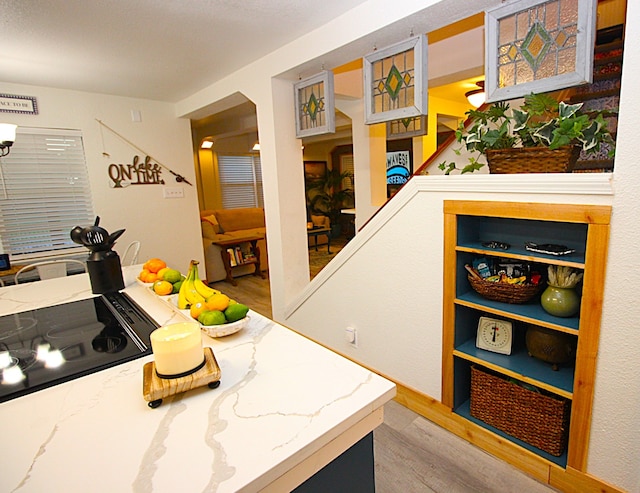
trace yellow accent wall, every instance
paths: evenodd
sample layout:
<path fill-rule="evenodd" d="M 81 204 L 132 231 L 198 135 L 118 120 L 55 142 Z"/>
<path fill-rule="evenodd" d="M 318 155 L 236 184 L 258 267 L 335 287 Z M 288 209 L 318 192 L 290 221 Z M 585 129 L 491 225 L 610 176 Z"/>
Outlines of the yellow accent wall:
<path fill-rule="evenodd" d="M 472 108 L 471 106 L 458 103 L 450 100 L 429 96 L 428 99 L 428 134 L 414 140 L 414 170 L 427 160 L 437 149 L 437 137 L 438 115 L 458 116 L 461 119 L 466 119 L 465 112 Z M 415 142 L 417 140 L 421 141 L 418 143 Z"/>

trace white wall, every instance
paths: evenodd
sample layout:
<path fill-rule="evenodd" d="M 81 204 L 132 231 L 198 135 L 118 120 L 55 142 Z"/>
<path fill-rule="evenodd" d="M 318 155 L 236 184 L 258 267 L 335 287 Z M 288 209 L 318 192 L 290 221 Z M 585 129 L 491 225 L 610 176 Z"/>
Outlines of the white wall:
<path fill-rule="evenodd" d="M 78 129 L 82 132 L 95 214 L 101 217 L 100 225 L 110 232 L 124 228 L 125 232 L 116 243 L 115 250 L 122 254 L 130 241 L 140 240 L 142 244 L 139 257 L 141 261 L 154 257 L 162 258 L 177 269 L 186 272 L 191 258 L 203 262 L 203 255 L 196 190 L 195 186 L 177 183 L 172 175 L 163 169 L 162 176 L 168 186 L 183 187 L 185 197 L 181 199 L 163 199 L 163 185 L 138 185 L 121 188 L 112 188 L 107 166 L 112 163 L 130 164 L 136 154 L 143 160 L 144 155 L 100 125 L 95 119 L 100 120 L 167 167 L 182 175 L 195 185 L 194 164 L 191 147 L 190 124 L 188 120 L 176 118 L 174 104 L 42 87 L 0 83 L 0 92 L 5 93 L 36 97 L 39 111 L 38 115 L 25 115 L 0 112 L 0 121 L 30 127 Z M 131 110 L 139 110 L 143 119 L 138 123 L 132 123 Z M 106 151 L 111 157 L 102 156 Z"/>

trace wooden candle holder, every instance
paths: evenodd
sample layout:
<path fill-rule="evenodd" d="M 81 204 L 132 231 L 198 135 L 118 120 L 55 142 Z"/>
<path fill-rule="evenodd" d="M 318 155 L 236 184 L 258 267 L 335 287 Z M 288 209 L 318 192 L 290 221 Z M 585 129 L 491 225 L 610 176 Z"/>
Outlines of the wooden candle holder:
<path fill-rule="evenodd" d="M 205 362 L 203 367 L 188 375 L 176 378 L 162 378 L 157 375 L 155 367 L 155 362 L 152 361 L 145 364 L 143 368 L 143 395 L 149 407 L 156 408 L 160 406 L 163 398 L 169 397 L 190 390 L 207 385 L 212 389 L 217 388 L 220 384 L 220 378 L 221 372 L 211 348 L 205 346 L 204 351 Z"/>

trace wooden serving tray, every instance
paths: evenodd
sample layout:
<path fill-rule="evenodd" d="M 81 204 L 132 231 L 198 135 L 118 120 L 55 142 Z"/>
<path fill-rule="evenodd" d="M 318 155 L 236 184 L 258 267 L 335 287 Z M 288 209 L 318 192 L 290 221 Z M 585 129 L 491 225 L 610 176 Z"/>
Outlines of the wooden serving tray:
<path fill-rule="evenodd" d="M 162 399 L 206 385 L 213 389 L 220 385 L 220 380 L 221 372 L 211 348 L 205 346 L 204 351 L 205 363 L 203 367 L 191 374 L 183 377 L 167 379 L 161 378 L 156 374 L 155 365 L 153 361 L 146 363 L 143 368 L 143 397 L 148 403 L 149 407 L 154 408 L 158 407 L 162 403 Z"/>

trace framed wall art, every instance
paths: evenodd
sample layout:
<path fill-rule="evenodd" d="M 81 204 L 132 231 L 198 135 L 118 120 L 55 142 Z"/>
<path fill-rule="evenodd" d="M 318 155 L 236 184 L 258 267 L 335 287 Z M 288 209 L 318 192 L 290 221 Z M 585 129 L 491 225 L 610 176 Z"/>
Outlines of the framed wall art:
<path fill-rule="evenodd" d="M 317 180 L 322 179 L 326 176 L 327 170 L 327 161 L 304 161 L 304 173 L 305 181 L 309 182 Z"/>
<path fill-rule="evenodd" d="M 37 115 L 38 113 L 37 99 L 35 97 L 6 94 L 0 94 L 0 112 L 12 113 L 29 114 Z"/>
<path fill-rule="evenodd" d="M 413 36 L 407 40 L 369 54 L 363 58 L 365 113 L 365 124 L 372 124 L 394 120 L 414 117 L 427 114 L 427 39 L 425 35 Z"/>
<path fill-rule="evenodd" d="M 492 102 L 517 98 L 535 92 L 548 92 L 592 81 L 592 72 L 597 0 L 522 0 L 501 5 L 486 11 L 485 22 L 486 44 L 485 69 L 487 101 Z"/>
<path fill-rule="evenodd" d="M 324 71 L 319 74 L 300 81 L 294 84 L 295 102 L 296 138 L 335 132 L 335 108 L 333 78 L 333 73 L 329 71 Z"/>

